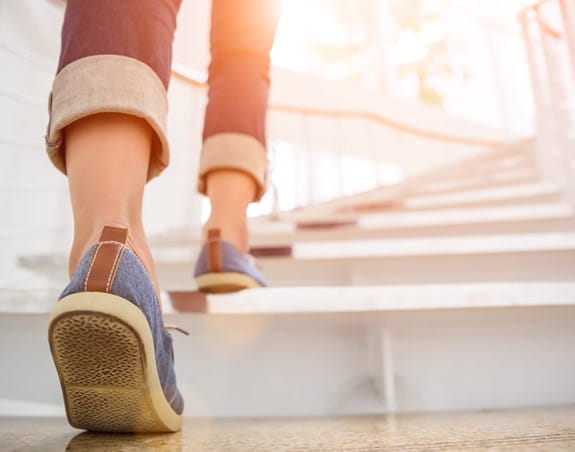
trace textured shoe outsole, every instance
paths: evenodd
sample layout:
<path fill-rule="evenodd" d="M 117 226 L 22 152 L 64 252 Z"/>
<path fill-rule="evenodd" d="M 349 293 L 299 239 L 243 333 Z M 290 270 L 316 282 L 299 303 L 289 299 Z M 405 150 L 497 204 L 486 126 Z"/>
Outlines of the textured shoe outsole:
<path fill-rule="evenodd" d="M 63 392 L 68 420 L 72 426 L 92 431 L 115 432 L 173 432 L 181 429 L 182 417 L 173 410 L 163 394 L 156 368 L 152 334 L 144 314 L 134 305 L 121 297 L 105 293 L 93 292 L 83 292 L 68 296 L 57 303 L 50 322 L 49 331 L 50 348 L 57 370 Z"/>
<path fill-rule="evenodd" d="M 251 288 L 257 288 L 262 287 L 254 279 L 247 275 L 241 273 L 225 272 L 219 273 L 207 273 L 196 277 L 195 279 L 199 290 L 206 293 L 229 293 Z"/>

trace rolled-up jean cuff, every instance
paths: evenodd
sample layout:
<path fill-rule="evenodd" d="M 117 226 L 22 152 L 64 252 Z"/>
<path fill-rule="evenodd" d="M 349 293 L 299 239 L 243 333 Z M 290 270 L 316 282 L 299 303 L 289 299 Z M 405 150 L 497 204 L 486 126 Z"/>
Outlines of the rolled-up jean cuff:
<path fill-rule="evenodd" d="M 148 180 L 158 175 L 169 163 L 169 150 L 166 131 L 166 121 L 168 106 L 166 90 L 161 80 L 149 66 L 133 58 L 117 55 L 97 55 L 82 58 L 71 63 L 62 69 L 55 79 L 52 90 L 49 109 L 50 117 L 46 139 L 46 146 L 49 157 L 57 168 L 66 174 L 65 150 L 65 142 L 62 138 L 63 128 L 84 117 L 100 113 L 120 113 L 135 116 L 146 120 L 155 133 L 153 138 Z"/>
<path fill-rule="evenodd" d="M 243 172 L 249 175 L 255 180 L 257 187 L 254 201 L 259 201 L 264 194 L 266 189 L 267 158 L 264 146 L 254 137 L 246 134 L 238 133 L 218 133 L 207 138 L 204 142 L 200 157 L 198 180 L 198 191 L 206 196 L 206 176 L 209 172 L 220 169 L 230 169 Z"/>

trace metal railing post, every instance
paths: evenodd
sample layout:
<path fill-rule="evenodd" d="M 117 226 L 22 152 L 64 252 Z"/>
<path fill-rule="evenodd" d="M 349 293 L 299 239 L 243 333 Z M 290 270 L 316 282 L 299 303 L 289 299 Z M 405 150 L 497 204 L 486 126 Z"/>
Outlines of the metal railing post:
<path fill-rule="evenodd" d="M 568 49 L 571 68 L 571 73 L 574 83 L 575 81 L 575 2 L 572 0 L 559 0 L 560 5 L 565 37 L 566 43 Z"/>
<path fill-rule="evenodd" d="M 569 45 L 566 41 L 567 34 L 558 32 L 550 33 L 540 16 L 539 24 L 543 51 L 547 67 L 551 111 L 558 144 L 556 161 L 559 165 L 558 172 L 559 182 L 563 185 L 566 201 L 571 202 L 575 201 L 573 193 L 573 165 L 572 148 L 575 142 L 573 134 L 575 130 L 574 109 L 573 103 L 575 103 L 573 70 L 570 66 L 569 57 L 565 54 L 569 54 Z M 539 8 L 535 13 L 540 14 Z"/>
<path fill-rule="evenodd" d="M 569 57 L 571 75 L 570 79 L 573 84 L 573 89 L 575 92 L 575 3 L 571 0 L 559 0 L 566 44 Z M 575 114 L 575 106 L 571 102 L 570 111 L 572 121 L 570 129 L 566 131 L 566 139 L 567 145 L 565 151 L 566 189 L 568 198 L 571 204 L 575 204 L 575 152 L 572 147 L 575 143 Z M 575 101 L 572 97 L 574 103 Z"/>
<path fill-rule="evenodd" d="M 526 9 L 521 12 L 519 16 L 529 71 L 535 108 L 536 118 L 536 156 L 541 174 L 541 178 L 548 180 L 553 179 L 557 172 L 557 168 L 549 154 L 549 150 L 556 147 L 553 130 L 554 126 L 551 115 L 549 113 L 549 104 L 548 93 L 545 88 L 548 77 L 546 68 L 542 68 L 538 61 L 536 50 L 536 46 L 531 24 L 532 17 L 529 16 L 535 14 L 532 9 Z"/>
<path fill-rule="evenodd" d="M 568 142 L 566 133 L 571 126 L 569 110 L 569 102 L 570 94 L 565 84 L 566 80 L 562 73 L 561 60 L 556 56 L 558 43 L 556 37 L 550 36 L 542 26 L 542 21 L 538 21 L 541 38 L 542 49 L 548 76 L 547 79 L 549 87 L 549 112 L 552 123 L 552 132 L 555 139 L 553 140 L 554 148 L 546 150 L 557 169 L 555 176 L 560 185 L 565 185 L 567 173 L 564 165 L 568 150 Z"/>

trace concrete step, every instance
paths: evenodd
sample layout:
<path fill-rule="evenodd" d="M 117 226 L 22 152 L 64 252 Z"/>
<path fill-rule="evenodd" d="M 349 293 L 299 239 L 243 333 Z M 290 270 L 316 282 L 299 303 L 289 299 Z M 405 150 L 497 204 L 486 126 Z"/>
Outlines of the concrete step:
<path fill-rule="evenodd" d="M 204 311 L 176 312 L 165 296 L 165 322 L 190 330 L 191 336 L 174 334 L 176 363 L 179 384 L 186 400 L 185 416 L 215 417 L 226 416 L 327 416 L 353 414 L 502 409 L 506 408 L 575 403 L 575 358 L 571 350 L 575 339 L 575 283 L 507 283 L 501 284 L 428 285 L 424 287 L 400 286 L 262 289 L 227 295 L 209 295 Z M 30 415 L 40 406 L 43 413 L 62 416 L 64 411 L 59 387 L 46 340 L 46 325 L 54 300 L 51 296 L 31 307 L 22 302 L 21 312 L 0 313 L 0 340 L 11 347 L 0 347 L 0 361 L 11 363 L 0 376 L 0 415 Z M 0 292 L 0 306 L 13 302 L 15 294 Z"/>
<path fill-rule="evenodd" d="M 265 218 L 254 218 L 250 220 L 250 243 L 255 247 L 290 245 L 295 242 L 334 240 L 414 237 L 443 237 L 469 235 L 485 235 L 518 233 L 557 232 L 575 232 L 575 210 L 570 205 L 557 203 L 510 206 L 493 208 L 441 209 L 432 211 L 396 212 L 366 215 L 361 215 L 354 219 L 342 220 L 335 218 L 330 225 L 329 220 L 298 224 L 290 221 L 272 220 Z M 162 246 L 176 246 L 183 243 L 197 244 L 200 240 L 184 239 L 181 232 L 178 240 L 178 235 L 172 234 L 154 238 L 152 243 Z"/>
<path fill-rule="evenodd" d="M 531 144 L 526 143 L 522 146 L 518 146 L 509 153 L 498 156 L 487 157 L 482 161 L 473 159 L 465 164 L 461 162 L 455 167 L 446 169 L 445 173 L 433 180 L 428 179 L 419 181 L 409 183 L 406 191 L 409 195 L 456 191 L 464 189 L 473 189 L 486 188 L 490 186 L 503 186 L 513 184 L 536 182 L 540 176 L 535 155 Z"/>
<path fill-rule="evenodd" d="M 535 234 L 512 234 L 481 236 L 443 237 L 433 238 L 425 237 L 402 239 L 382 239 L 330 241 L 295 243 L 292 248 L 292 256 L 294 260 L 320 259 L 345 259 L 425 256 L 487 254 L 510 253 L 526 253 L 542 251 L 575 251 L 575 232 L 555 233 Z"/>
<path fill-rule="evenodd" d="M 508 187 L 503 187 L 489 188 L 477 190 L 461 191 L 454 193 L 424 196 L 416 196 L 407 198 L 404 203 L 403 208 L 410 210 L 434 209 L 448 207 L 483 206 L 496 206 L 512 204 L 528 204 L 559 201 L 562 194 L 562 189 L 557 184 L 540 182 L 540 183 L 521 184 Z"/>
<path fill-rule="evenodd" d="M 533 149 L 533 140 L 523 140 L 494 150 L 487 151 L 435 168 L 411 176 L 396 184 L 385 186 L 380 186 L 367 191 L 341 197 L 324 202 L 315 203 L 280 213 L 283 218 L 289 218 L 293 220 L 303 220 L 316 219 L 326 215 L 330 216 L 338 212 L 351 212 L 361 206 L 373 208 L 379 206 L 383 209 L 389 209 L 400 206 L 403 200 L 414 192 L 420 192 L 444 183 L 458 183 L 481 176 L 494 176 L 501 173 L 503 174 L 517 167 L 522 168 L 527 162 L 529 168 L 534 168 Z"/>
<path fill-rule="evenodd" d="M 563 202 L 564 188 L 552 182 L 533 182 L 500 186 L 488 186 L 487 188 L 469 189 L 412 195 L 403 192 L 401 187 L 390 187 L 389 191 L 382 193 L 382 197 L 378 197 L 376 191 L 372 194 L 368 193 L 363 196 L 351 197 L 333 201 L 317 208 L 307 207 L 288 212 L 280 212 L 275 216 L 283 219 L 302 222 L 334 217 L 348 218 L 363 214 L 399 211 L 434 210 L 440 209 L 455 208 L 494 207 L 513 205 L 522 205 Z"/>
<path fill-rule="evenodd" d="M 572 250 L 549 252 L 481 254 L 465 256 L 456 255 L 399 257 L 371 259 L 323 260 L 305 260 L 295 261 L 284 258 L 268 259 L 259 258 L 259 266 L 272 286 L 338 286 L 342 285 L 361 286 L 380 284 L 406 284 L 410 285 L 518 281 L 573 281 L 575 264 L 575 254 Z M 160 268 L 160 278 L 164 283 L 164 287 L 187 289 L 194 288 L 195 284 L 191 277 L 191 265 L 186 267 L 168 265 Z"/>
<path fill-rule="evenodd" d="M 435 194 L 455 192 L 463 190 L 480 189 L 492 187 L 502 187 L 519 184 L 533 183 L 539 181 L 539 174 L 537 168 L 533 166 L 528 166 L 519 168 L 482 175 L 451 180 L 442 181 L 418 188 L 412 188 L 409 192 L 410 195 L 422 195 L 422 196 Z"/>
<path fill-rule="evenodd" d="M 470 237 L 394 239 L 311 242 L 296 243 L 292 249 L 292 257 L 259 257 L 258 262 L 263 272 L 275 286 L 351 285 L 453 283 L 501 281 L 572 281 L 575 276 L 575 234 L 517 234 Z M 177 271 L 174 265 L 169 267 L 171 271 Z"/>
<path fill-rule="evenodd" d="M 575 306 L 575 281 L 569 282 L 507 283 L 443 284 L 411 286 L 375 286 L 353 287 L 346 286 L 332 287 L 282 287 L 254 289 L 225 295 L 200 295 L 194 292 L 177 292 L 167 294 L 171 304 L 164 303 L 166 312 L 176 313 L 180 310 L 185 312 L 189 305 L 189 311 L 198 313 L 235 315 L 240 314 L 256 314 L 260 315 L 293 314 L 374 312 L 451 309 L 461 309 L 548 306 Z M 201 310 L 197 303 L 202 299 Z"/>
<path fill-rule="evenodd" d="M 394 211 L 432 210 L 450 208 L 495 207 L 511 205 L 519 205 L 561 202 L 564 194 L 563 189 L 555 183 L 537 182 L 525 184 L 517 184 L 501 187 L 491 187 L 474 190 L 461 190 L 453 192 L 412 196 L 408 195 L 390 202 L 386 199 L 379 201 L 375 199 L 367 203 L 359 203 L 355 205 L 349 205 L 344 208 L 338 209 L 337 213 L 343 215 L 372 213 Z"/>
<path fill-rule="evenodd" d="M 575 277 L 575 232 L 554 233 L 509 234 L 447 237 L 427 237 L 341 240 L 296 242 L 288 250 L 292 255 L 281 257 L 258 257 L 257 262 L 272 286 L 339 286 L 344 285 L 359 286 L 379 284 L 409 284 L 520 281 L 572 281 Z M 191 247 L 166 247 L 154 250 L 155 263 L 161 286 L 167 290 L 190 290 L 196 288 L 192 273 L 199 249 Z M 66 256 L 34 256 L 21 260 L 21 265 L 28 270 L 34 271 L 62 286 L 66 283 Z"/>
<path fill-rule="evenodd" d="M 406 285 L 364 286 L 360 287 L 340 286 L 288 287 L 274 287 L 253 289 L 227 294 L 203 294 L 193 291 L 162 291 L 162 307 L 164 314 L 178 316 L 190 313 L 208 315 L 258 315 L 367 313 L 401 311 L 426 311 L 430 310 L 557 306 L 575 306 L 575 281 L 552 282 L 533 282 L 524 282 Z M 51 312 L 59 293 L 51 290 L 20 290 L 0 289 L 0 314 L 46 314 Z"/>

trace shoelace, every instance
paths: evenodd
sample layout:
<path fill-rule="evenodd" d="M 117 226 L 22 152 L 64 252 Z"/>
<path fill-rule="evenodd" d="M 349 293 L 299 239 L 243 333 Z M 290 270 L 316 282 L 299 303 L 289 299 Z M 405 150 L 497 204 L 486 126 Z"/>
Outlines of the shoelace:
<path fill-rule="evenodd" d="M 189 336 L 190 334 L 188 331 L 176 325 L 164 325 L 164 327 L 165 329 L 174 330 L 179 332 L 185 335 Z"/>

